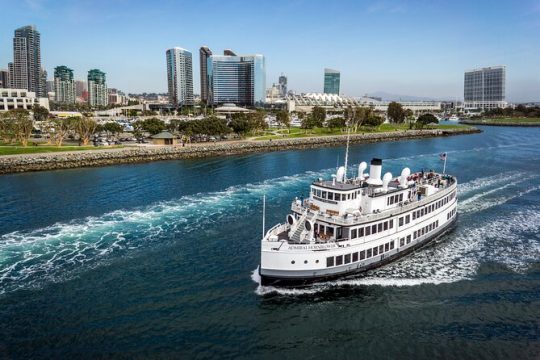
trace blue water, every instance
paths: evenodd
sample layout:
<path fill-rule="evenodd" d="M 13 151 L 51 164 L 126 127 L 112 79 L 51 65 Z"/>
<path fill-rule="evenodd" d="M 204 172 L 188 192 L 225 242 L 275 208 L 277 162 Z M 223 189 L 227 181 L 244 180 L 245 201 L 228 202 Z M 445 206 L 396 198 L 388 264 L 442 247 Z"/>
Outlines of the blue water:
<path fill-rule="evenodd" d="M 459 177 L 459 221 L 457 229 L 418 253 L 361 277 L 318 284 L 297 290 L 260 287 L 257 282 L 263 193 L 267 195 L 267 225 L 283 221 L 293 198 L 307 193 L 311 180 L 330 175 L 344 156 L 344 148 L 326 148 L 196 160 L 169 161 L 141 164 L 0 176 L 0 358 L 142 357 L 147 358 L 346 358 L 389 359 L 393 358 L 532 359 L 540 357 L 540 128 L 484 128 L 482 134 L 351 146 L 350 161 L 356 165 L 373 157 L 383 157 L 383 170 L 398 174 L 403 166 L 441 170 L 438 153 L 448 152 L 447 171 Z"/>

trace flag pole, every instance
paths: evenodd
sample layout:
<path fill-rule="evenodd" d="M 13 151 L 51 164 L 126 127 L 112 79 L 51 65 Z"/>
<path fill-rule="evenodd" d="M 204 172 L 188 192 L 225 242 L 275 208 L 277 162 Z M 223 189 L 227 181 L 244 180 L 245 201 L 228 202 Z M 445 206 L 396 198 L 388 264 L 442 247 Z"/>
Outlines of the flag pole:
<path fill-rule="evenodd" d="M 443 175 L 445 174 L 446 164 L 447 158 L 447 154 L 446 152 L 444 158 L 443 171 Z"/>
<path fill-rule="evenodd" d="M 265 197 L 266 197 L 264 193 L 263 196 L 263 209 L 262 226 L 262 237 L 264 240 L 265 234 Z"/>

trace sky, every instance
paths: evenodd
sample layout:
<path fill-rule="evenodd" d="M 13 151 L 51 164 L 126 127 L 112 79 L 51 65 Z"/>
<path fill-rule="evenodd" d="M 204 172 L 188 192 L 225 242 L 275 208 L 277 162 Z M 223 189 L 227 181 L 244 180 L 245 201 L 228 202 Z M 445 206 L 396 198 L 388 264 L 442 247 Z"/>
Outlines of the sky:
<path fill-rule="evenodd" d="M 198 48 L 203 45 L 209 46 L 213 52 L 221 54 L 225 48 L 231 48 L 238 54 L 264 54 L 266 59 L 267 87 L 276 82 L 282 72 L 288 77 L 289 88 L 298 92 L 322 92 L 324 67 L 338 69 L 341 73 L 341 93 L 352 97 L 376 92 L 443 99 L 463 98 L 463 74 L 465 70 L 484 66 L 507 65 L 507 101 L 540 101 L 540 0 L 447 0 L 332 0 L 274 0 L 270 1 L 218 0 L 177 1 L 169 0 L 0 0 L 3 15 L 0 24 L 0 68 L 6 68 L 13 57 L 12 46 L 13 31 L 20 26 L 34 24 L 41 33 L 42 62 L 51 79 L 54 67 L 64 65 L 74 69 L 76 79 L 85 79 L 89 69 L 98 68 L 107 73 L 107 84 L 128 93 L 153 92 L 167 92 L 165 49 L 177 46 L 190 50 L 193 54 L 194 93 L 200 93 Z"/>

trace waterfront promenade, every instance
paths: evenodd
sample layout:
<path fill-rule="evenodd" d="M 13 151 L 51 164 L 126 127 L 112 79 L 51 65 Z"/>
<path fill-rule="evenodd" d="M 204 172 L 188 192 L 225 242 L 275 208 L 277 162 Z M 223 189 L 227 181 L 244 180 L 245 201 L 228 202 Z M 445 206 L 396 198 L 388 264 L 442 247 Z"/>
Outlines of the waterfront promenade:
<path fill-rule="evenodd" d="M 78 151 L 68 152 L 8 155 L 0 157 L 0 174 L 35 171 L 52 170 L 134 163 L 164 160 L 198 158 L 233 155 L 249 153 L 334 146 L 343 145 L 347 140 L 347 135 L 339 135 L 335 136 L 327 136 L 256 141 L 245 140 L 208 143 L 189 144 L 185 146 L 161 146 L 127 147 L 112 149 L 105 149 L 98 151 Z M 356 134 L 350 135 L 350 142 L 355 143 L 365 143 L 413 139 L 476 133 L 481 132 L 476 128 L 465 127 L 461 128 L 396 131 L 392 132 Z"/>

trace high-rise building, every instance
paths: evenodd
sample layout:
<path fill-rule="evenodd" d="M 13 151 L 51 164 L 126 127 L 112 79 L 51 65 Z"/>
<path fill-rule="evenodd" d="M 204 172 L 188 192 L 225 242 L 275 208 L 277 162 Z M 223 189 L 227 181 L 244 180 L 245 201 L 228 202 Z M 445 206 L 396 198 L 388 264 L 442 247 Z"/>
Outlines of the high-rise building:
<path fill-rule="evenodd" d="M 325 68 L 324 71 L 324 93 L 327 94 L 334 94 L 339 95 L 340 85 L 340 72 L 336 70 Z"/>
<path fill-rule="evenodd" d="M 199 52 L 200 58 L 200 77 L 201 91 L 200 96 L 201 94 L 201 100 L 204 104 L 208 104 L 209 85 L 208 82 L 207 63 L 208 59 L 212 54 L 211 50 L 206 46 L 201 47 Z"/>
<path fill-rule="evenodd" d="M 106 74 L 98 69 L 93 69 L 88 72 L 88 102 L 90 106 L 106 106 L 108 103 L 108 97 L 106 81 Z"/>
<path fill-rule="evenodd" d="M 266 82 L 266 76 L 265 59 L 263 55 L 241 55 L 237 56 L 225 55 L 213 55 L 209 57 L 208 62 L 209 101 L 213 104 L 234 103 L 240 105 L 254 106 L 265 102 Z"/>
<path fill-rule="evenodd" d="M 55 102 L 62 103 L 75 103 L 76 98 L 75 93 L 75 84 L 73 76 L 73 70 L 65 66 L 59 66 L 55 68 L 54 75 L 54 80 Z"/>
<path fill-rule="evenodd" d="M 75 80 L 75 95 L 78 99 L 79 98 L 83 97 L 83 93 L 87 90 L 87 82 L 85 81 L 79 80 Z"/>
<path fill-rule="evenodd" d="M 506 66 L 494 66 L 466 71 L 464 75 L 464 108 L 469 110 L 476 109 L 487 110 L 497 108 L 503 108 L 507 106 L 505 98 L 505 90 Z"/>
<path fill-rule="evenodd" d="M 4 69 L 0 69 L 0 88 L 9 88 L 10 86 L 9 75 L 9 71 Z"/>
<path fill-rule="evenodd" d="M 283 74 L 280 75 L 279 80 L 280 94 L 283 98 L 284 97 L 287 95 L 287 77 Z"/>
<path fill-rule="evenodd" d="M 13 88 L 14 83 L 13 78 L 14 80 L 14 66 L 13 62 L 9 62 L 8 65 L 8 88 Z"/>
<path fill-rule="evenodd" d="M 46 97 L 46 92 L 45 85 L 43 78 L 41 63 L 40 42 L 40 34 L 34 26 L 25 26 L 15 30 L 15 35 L 13 41 L 14 60 L 13 63 L 13 76 L 11 80 L 13 88 L 26 89 L 31 92 L 35 92 L 37 97 Z"/>
<path fill-rule="evenodd" d="M 166 50 L 166 56 L 167 70 L 168 84 L 169 102 L 175 106 L 192 105 L 193 103 L 193 85 L 192 62 L 192 53 L 185 49 L 177 47 Z"/>

